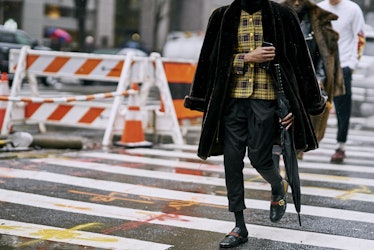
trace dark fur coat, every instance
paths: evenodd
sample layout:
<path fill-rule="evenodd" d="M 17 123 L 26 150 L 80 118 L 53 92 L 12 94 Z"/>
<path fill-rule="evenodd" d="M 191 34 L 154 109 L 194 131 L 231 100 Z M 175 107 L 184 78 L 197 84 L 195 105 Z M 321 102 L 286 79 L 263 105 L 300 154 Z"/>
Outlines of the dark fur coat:
<path fill-rule="evenodd" d="M 342 70 L 340 66 L 338 43 L 339 34 L 332 29 L 331 21 L 336 20 L 338 16 L 321 8 L 312 2 L 307 2 L 305 7 L 309 15 L 309 18 L 319 51 L 324 63 L 326 78 L 325 82 L 323 84 L 328 97 L 328 106 L 322 114 L 311 117 L 312 122 L 318 142 L 323 139 L 326 128 L 330 110 L 331 110 L 334 96 L 344 95 L 345 91 L 344 82 Z"/>
<path fill-rule="evenodd" d="M 212 14 L 209 20 L 194 79 L 189 95 L 185 99 L 185 107 L 204 112 L 202 128 L 199 145 L 198 154 L 200 158 L 205 159 L 210 156 L 222 154 L 222 132 L 220 124 L 224 108 L 229 97 L 232 86 L 230 80 L 233 55 L 237 39 L 237 32 L 241 13 L 240 0 L 235 0 L 231 5 L 218 8 Z M 294 131 L 295 145 L 298 150 L 308 151 L 317 148 L 318 144 L 310 121 L 309 114 L 319 114 L 324 110 L 325 102 L 321 94 L 307 47 L 296 16 L 295 12 L 289 8 L 268 0 L 262 0 L 262 18 L 264 37 L 265 41 L 273 43 L 276 48 L 277 59 L 280 63 L 284 85 L 284 89 L 291 105 L 291 111 L 294 115 Z"/>

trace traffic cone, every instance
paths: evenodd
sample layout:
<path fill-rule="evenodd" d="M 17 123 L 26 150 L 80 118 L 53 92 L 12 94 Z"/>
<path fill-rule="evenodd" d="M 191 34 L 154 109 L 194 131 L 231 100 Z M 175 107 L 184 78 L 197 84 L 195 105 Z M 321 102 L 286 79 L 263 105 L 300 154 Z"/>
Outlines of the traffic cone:
<path fill-rule="evenodd" d="M 134 83 L 131 88 L 137 92 L 130 93 L 129 97 L 128 108 L 125 116 L 125 120 L 123 130 L 120 141 L 115 142 L 115 145 L 122 146 L 130 148 L 143 147 L 152 147 L 152 143 L 145 140 L 142 123 L 141 114 L 141 108 L 139 104 L 139 100 L 138 85 Z"/>
<path fill-rule="evenodd" d="M 9 96 L 9 88 L 8 75 L 6 72 L 2 72 L 4 73 L 1 73 L 0 88 L 0 95 L 3 96 Z M 3 123 L 6 111 L 7 103 L 6 101 L 0 101 L 0 130 L 1 130 Z"/>

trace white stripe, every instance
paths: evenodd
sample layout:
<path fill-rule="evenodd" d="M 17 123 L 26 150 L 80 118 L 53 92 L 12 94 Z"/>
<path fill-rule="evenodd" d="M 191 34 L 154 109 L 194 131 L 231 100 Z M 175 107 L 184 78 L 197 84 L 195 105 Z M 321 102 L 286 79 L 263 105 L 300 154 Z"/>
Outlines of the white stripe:
<path fill-rule="evenodd" d="M 155 249 L 161 250 L 168 249 L 173 246 L 169 245 L 149 242 L 133 239 L 119 237 L 70 229 L 61 228 L 27 223 L 13 221 L 0 219 L 0 234 L 5 234 L 45 241 L 46 240 L 56 242 L 61 242 L 71 244 L 93 247 L 98 248 L 123 250 L 130 249 L 134 250 Z M 30 242 L 25 241 L 20 247 L 36 247 L 33 245 L 26 245 Z M 43 232 L 48 232 L 48 236 L 43 236 Z"/>
<path fill-rule="evenodd" d="M 42 72 L 51 64 L 52 60 L 53 62 L 54 57 L 38 57 L 38 58 L 28 69 L 28 71 L 33 72 L 31 71 Z"/>
<path fill-rule="evenodd" d="M 160 188 L 142 186 L 108 181 L 85 178 L 37 171 L 20 170 L 4 168 L 0 168 L 1 172 L 14 178 L 21 178 L 52 182 L 57 183 L 96 189 L 116 192 L 127 193 L 142 196 L 146 196 L 171 200 L 180 200 L 197 203 L 205 204 L 209 204 L 221 206 L 227 206 L 227 198 L 223 196 L 210 195 L 164 189 Z M 359 221 L 369 223 L 374 223 L 374 214 L 340 209 L 317 207 L 314 206 L 302 205 L 302 213 L 308 215 L 346 220 Z M 263 210 L 269 210 L 269 202 L 260 200 L 250 199 L 245 199 L 246 204 L 251 208 Z M 287 212 L 296 213 L 295 208 L 289 204 Z"/>
<path fill-rule="evenodd" d="M 223 173 L 223 165 L 216 165 L 200 163 L 186 162 L 182 162 L 178 160 L 170 160 L 150 158 L 144 157 L 125 155 L 114 154 L 110 153 L 94 152 L 81 152 L 80 154 L 81 156 L 113 160 L 145 164 L 156 165 L 171 168 L 181 168 Z M 358 178 L 351 177 L 319 175 L 315 174 L 304 173 L 300 173 L 300 178 L 304 180 L 321 181 L 328 182 L 349 184 L 358 185 L 374 186 L 374 182 L 370 179 Z M 257 171 L 255 169 L 245 168 L 244 167 L 243 174 L 258 175 Z"/>
<path fill-rule="evenodd" d="M 89 58 L 84 58 L 70 57 L 69 59 L 57 73 L 58 74 L 65 74 L 74 75 L 74 74 L 79 68 L 83 66 L 83 65 L 87 60 Z"/>
<path fill-rule="evenodd" d="M 358 157 L 373 158 L 374 151 L 368 152 L 370 151 L 357 150 L 358 146 L 356 146 L 356 151 L 347 149 L 345 150 L 346 152 L 345 153 L 347 158 L 354 157 Z M 325 147 L 324 148 L 320 148 L 310 152 L 311 153 L 318 155 L 321 157 L 325 157 L 326 156 L 327 161 L 330 161 L 330 158 L 333 153 L 335 153 L 335 149 L 336 147 L 330 149 Z M 305 153 L 308 154 L 309 152 Z"/>
<path fill-rule="evenodd" d="M 7 202 L 42 208 L 81 214 L 126 220 L 145 222 L 153 224 L 172 226 L 191 229 L 209 231 L 220 233 L 227 233 L 228 228 L 232 228 L 232 222 L 172 214 L 167 214 L 160 212 L 149 211 L 125 208 L 75 201 L 19 192 L 6 190 L 1 190 L 0 195 L 0 199 Z M 318 233 L 279 228 L 247 224 L 250 237 L 260 238 L 290 243 L 341 249 L 373 249 L 374 245 L 374 241 L 363 239 Z"/>
<path fill-rule="evenodd" d="M 303 161 L 299 161 L 299 168 L 316 169 L 329 170 L 333 170 L 357 172 L 370 173 L 374 173 L 374 167 L 365 167 L 343 164 L 345 165 L 324 164 L 320 163 L 318 164 L 305 162 Z M 133 149 L 127 149 L 126 151 L 132 154 L 139 155 L 156 156 L 160 157 L 164 156 L 167 157 L 171 157 L 187 159 L 196 159 L 196 154 L 186 152 L 170 151 L 153 149 L 139 148 Z M 220 157 L 218 160 L 222 163 L 223 158 Z"/>
<path fill-rule="evenodd" d="M 32 115 L 29 119 L 31 120 L 35 120 L 39 121 L 41 120 L 45 121 L 55 110 L 58 106 L 58 104 L 50 103 L 47 104 L 49 105 L 44 104 L 39 107 Z"/>
<path fill-rule="evenodd" d="M 96 76 L 96 75 L 101 76 L 106 76 L 119 62 L 119 60 L 103 60 L 102 62 L 98 64 L 90 74 Z"/>
<path fill-rule="evenodd" d="M 48 158 L 42 159 L 34 159 L 30 161 L 38 163 L 43 163 L 69 167 L 100 171 L 108 173 L 122 174 L 124 175 L 151 178 L 184 182 L 225 187 L 225 183 L 224 179 L 220 178 L 182 174 L 149 170 L 133 168 L 92 162 L 84 162 L 76 160 L 72 160 Z M 354 190 L 349 190 L 331 189 L 315 187 L 306 187 L 302 186 L 302 194 L 321 197 L 335 198 L 347 200 L 355 200 L 369 202 L 374 202 L 374 196 L 371 191 L 363 188 Z M 271 186 L 266 182 L 256 182 L 245 180 L 245 188 L 249 189 L 269 191 Z M 360 192 L 365 192 L 371 194 L 364 194 Z"/>
<path fill-rule="evenodd" d="M 59 120 L 60 123 L 67 124 L 78 124 L 78 122 L 86 113 L 89 109 L 89 107 L 77 106 L 72 106 L 70 110 Z M 69 104 L 68 104 L 69 106 L 71 105 Z"/>
<path fill-rule="evenodd" d="M 361 166 L 359 165 L 368 166 L 372 166 L 374 162 L 374 159 L 367 159 L 349 158 L 349 157 L 345 159 L 343 164 L 331 164 L 331 166 L 335 166 L 337 168 L 343 168 L 343 169 L 347 166 Z M 314 162 L 316 166 L 320 163 L 326 163 L 330 162 L 330 158 L 332 154 L 330 154 L 326 157 L 320 154 L 319 155 L 317 154 L 308 153 L 304 154 L 302 162 L 301 160 L 299 163 L 306 162 Z"/>
<path fill-rule="evenodd" d="M 361 166 L 344 164 L 345 165 L 335 164 L 331 164 L 319 163 L 313 162 L 299 161 L 299 168 L 304 169 L 326 170 L 343 171 L 348 171 L 354 173 L 368 173 L 373 174 L 374 172 L 374 168 L 372 167 L 365 167 Z"/>

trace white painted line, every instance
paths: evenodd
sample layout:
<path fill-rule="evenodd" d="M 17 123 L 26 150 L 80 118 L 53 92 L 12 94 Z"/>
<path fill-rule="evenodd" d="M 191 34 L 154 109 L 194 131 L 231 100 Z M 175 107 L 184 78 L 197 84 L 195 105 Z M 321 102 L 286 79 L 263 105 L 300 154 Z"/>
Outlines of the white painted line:
<path fill-rule="evenodd" d="M 0 195 L 0 200 L 7 202 L 42 208 L 81 214 L 126 220 L 162 225 L 221 233 L 226 233 L 233 226 L 231 222 L 173 214 L 168 214 L 160 212 L 133 209 L 75 201 L 19 192 L 6 190 L 1 190 Z M 350 237 L 311 232 L 305 232 L 296 230 L 255 225 L 248 224 L 249 237 L 253 237 L 290 243 L 339 249 L 374 249 L 374 241 L 370 240 Z"/>
<path fill-rule="evenodd" d="M 314 162 L 316 166 L 320 163 L 323 163 L 328 164 L 337 168 L 341 167 L 344 171 L 345 168 L 349 168 L 349 166 L 368 166 L 369 168 L 373 165 L 374 161 L 374 159 L 365 159 L 353 158 L 349 157 L 345 159 L 343 164 L 330 164 L 330 161 L 332 153 L 331 154 L 313 153 L 309 152 L 305 154 L 304 153 L 303 160 L 299 161 L 299 164 L 303 162 Z"/>
<path fill-rule="evenodd" d="M 41 159 L 30 160 L 37 163 L 42 163 L 73 168 L 93 170 L 108 173 L 112 173 L 133 176 L 175 181 L 198 184 L 225 187 L 225 180 L 221 178 L 183 174 L 157 171 L 119 166 L 100 163 L 79 161 L 80 160 L 71 160 L 51 158 L 43 158 Z M 369 190 L 364 188 L 352 190 L 338 190 L 325 188 L 311 187 L 306 187 L 302 186 L 302 194 L 307 195 L 322 197 L 337 198 L 347 200 L 353 200 L 369 202 L 374 202 L 374 195 Z M 271 186 L 266 182 L 250 181 L 246 180 L 245 183 L 245 188 L 249 189 L 269 191 Z"/>
<path fill-rule="evenodd" d="M 19 246 L 15 246 L 25 249 L 34 249 L 38 248 L 32 243 L 36 244 L 40 241 L 45 241 L 61 242 L 65 243 L 98 248 L 123 250 L 130 249 L 135 250 L 154 249 L 163 250 L 168 249 L 173 246 L 169 245 L 149 242 L 133 239 L 125 238 L 84 231 L 54 227 L 28 223 L 0 219 L 0 234 L 5 234 L 34 239 L 38 239 L 23 243 Z M 101 226 L 97 223 L 97 226 Z"/>
<path fill-rule="evenodd" d="M 310 163 L 299 160 L 299 168 L 317 169 L 328 170 L 339 170 L 355 172 L 374 173 L 374 167 L 364 167 L 353 165 L 349 165 L 345 164 L 343 165 L 315 163 Z M 131 149 L 125 150 L 129 153 L 137 156 L 142 155 L 145 157 L 148 156 L 153 156 L 164 157 L 189 159 L 191 160 L 196 159 L 196 155 L 192 153 L 181 152 L 175 151 L 170 151 L 154 149 L 137 148 L 135 149 Z M 222 165 L 223 157 L 218 158 L 215 160 L 219 160 Z M 373 150 L 372 156 L 374 156 L 374 152 Z M 321 158 L 320 155 L 317 157 Z M 373 164 L 374 157 L 372 162 Z M 209 163 L 209 160 L 206 162 Z"/>
<path fill-rule="evenodd" d="M 202 204 L 208 204 L 226 207 L 227 205 L 227 198 L 223 196 L 210 195 L 197 193 L 172 190 L 116 182 L 101 180 L 57 174 L 45 172 L 24 170 L 19 170 L 7 168 L 0 168 L 0 172 L 10 178 L 21 178 L 41 181 L 45 181 L 62 184 L 102 190 L 120 193 L 126 193 L 141 196 L 145 196 L 170 200 L 176 200 L 185 201 L 189 203 Z M 320 217 L 326 217 L 344 220 L 357 221 L 369 223 L 374 223 L 374 214 L 340 209 L 319 207 L 314 206 L 302 205 L 302 214 Z M 261 210 L 269 210 L 269 201 L 265 201 L 254 199 L 244 199 L 248 207 Z M 295 209 L 293 205 L 288 205 L 287 212 L 292 213 L 296 213 Z"/>
<path fill-rule="evenodd" d="M 351 165 L 346 164 L 342 165 L 335 164 L 319 163 L 313 162 L 299 161 L 299 168 L 309 169 L 322 170 L 346 171 L 348 171 L 354 173 L 361 173 L 374 174 L 374 167 L 367 167 L 363 166 Z M 374 160 L 373 158 L 372 162 L 373 164 Z"/>
<path fill-rule="evenodd" d="M 190 162 L 185 162 L 177 160 L 171 160 L 151 158 L 145 157 L 126 155 L 115 154 L 111 153 L 93 152 L 81 152 L 79 155 L 83 157 L 89 157 L 105 159 L 128 162 L 137 163 L 147 164 L 165 167 L 166 168 L 181 168 L 223 173 L 224 170 L 222 165 L 218 165 L 198 163 Z M 327 182 L 340 183 L 364 186 L 374 186 L 374 182 L 370 179 L 359 178 L 339 176 L 321 175 L 305 173 L 300 173 L 300 178 L 304 180 L 319 181 Z M 258 175 L 257 171 L 252 168 L 244 168 L 243 173 L 251 175 Z"/>

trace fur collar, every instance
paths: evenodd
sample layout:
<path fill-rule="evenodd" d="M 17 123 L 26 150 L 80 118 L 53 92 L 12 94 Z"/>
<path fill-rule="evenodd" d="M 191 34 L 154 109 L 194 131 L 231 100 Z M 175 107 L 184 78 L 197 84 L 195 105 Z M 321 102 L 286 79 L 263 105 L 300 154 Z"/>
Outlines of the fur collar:
<path fill-rule="evenodd" d="M 230 5 L 229 5 L 224 14 L 221 25 L 221 33 L 219 38 L 221 42 L 220 47 L 225 48 L 222 52 L 226 52 L 228 54 L 224 54 L 228 57 L 232 55 L 233 47 L 235 43 L 231 42 L 237 40 L 237 32 L 239 24 L 240 19 L 241 7 L 241 0 L 236 0 Z M 275 23 L 272 4 L 269 0 L 263 0 L 261 9 L 262 13 L 262 18 L 264 37 L 264 41 L 270 42 L 276 45 L 275 32 Z M 231 48 L 227 50 L 226 48 Z"/>

